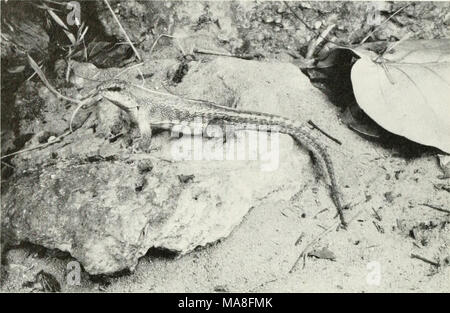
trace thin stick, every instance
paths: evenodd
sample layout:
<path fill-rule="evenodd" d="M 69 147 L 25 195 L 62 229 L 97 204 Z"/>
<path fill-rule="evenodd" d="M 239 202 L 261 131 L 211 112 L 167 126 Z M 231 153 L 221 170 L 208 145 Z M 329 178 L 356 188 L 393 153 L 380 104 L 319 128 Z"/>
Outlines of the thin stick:
<path fill-rule="evenodd" d="M 140 66 L 144 65 L 144 62 L 142 62 L 137 64 L 136 64 L 124 69 L 113 77 L 114 79 L 119 77 L 119 76 L 132 69 Z"/>
<path fill-rule="evenodd" d="M 301 23 L 305 25 L 308 30 L 312 32 L 317 36 L 320 37 L 321 35 L 317 32 L 310 26 L 301 18 L 299 16 L 287 2 L 288 1 L 283 1 L 283 2 L 286 6 Z M 325 38 L 322 39 L 329 43 L 330 43 L 342 48 L 348 48 L 348 47 L 337 43 L 332 41 Z"/>
<path fill-rule="evenodd" d="M 147 92 L 163 96 L 173 97 L 176 98 L 183 98 L 179 96 L 174 94 L 167 93 L 161 92 L 146 88 L 146 87 L 141 86 L 133 84 L 130 84 L 133 86 L 141 89 Z"/>
<path fill-rule="evenodd" d="M 309 30 L 317 35 L 319 35 L 313 30 L 314 29 L 310 26 L 301 18 L 300 17 L 287 2 L 288 1 L 283 1 L 283 2 L 285 5 L 302 24 Z"/>
<path fill-rule="evenodd" d="M 305 58 L 308 59 L 312 58 L 317 48 L 326 38 L 331 31 L 336 25 L 334 24 L 330 25 L 318 36 L 318 37 L 308 48 Z"/>
<path fill-rule="evenodd" d="M 424 262 L 434 266 L 436 267 L 440 267 L 440 263 L 432 261 L 421 256 L 415 254 L 411 254 L 411 258 L 416 259 L 418 259 Z"/>
<path fill-rule="evenodd" d="M 382 221 L 382 218 L 376 210 L 372 207 L 372 211 L 374 212 L 375 216 L 375 217 L 378 221 Z"/>
<path fill-rule="evenodd" d="M 109 0 L 104 0 L 105 3 L 109 9 L 112 14 L 113 17 L 119 26 L 124 35 L 134 52 L 136 56 L 140 61 L 142 60 L 137 50 L 133 44 L 131 40 L 123 27 L 120 22 L 116 15 L 112 9 L 108 1 Z"/>
<path fill-rule="evenodd" d="M 89 103 L 92 99 L 92 97 L 91 97 L 79 102 L 79 104 L 73 112 L 71 116 L 70 122 L 69 124 L 70 132 L 73 132 L 73 128 L 72 127 L 73 121 L 76 115 L 81 108 L 85 105 Z"/>
<path fill-rule="evenodd" d="M 37 149 L 44 148 L 57 142 L 61 141 L 62 138 L 70 134 L 71 132 L 72 131 L 68 131 L 59 136 L 54 140 L 50 142 L 42 144 L 32 147 L 20 150 L 13 153 L 8 154 L 1 157 L 0 159 L 3 159 L 12 156 L 35 150 Z"/>
<path fill-rule="evenodd" d="M 215 51 L 202 49 L 194 48 L 193 52 L 195 53 L 204 54 L 214 55 L 219 56 L 234 57 L 237 56 L 230 53 L 218 52 Z"/>
<path fill-rule="evenodd" d="M 37 73 L 35 70 L 31 76 L 27 78 L 27 81 L 31 80 Z M 43 63 L 42 61 L 36 64 L 42 64 L 38 66 L 40 67 L 39 68 L 43 69 L 41 68 L 45 65 L 41 63 Z"/>
<path fill-rule="evenodd" d="M 308 120 L 308 124 L 310 124 L 312 126 L 327 137 L 340 145 L 342 145 L 342 142 L 339 140 L 333 137 L 327 133 L 315 124 L 312 120 Z"/>
<path fill-rule="evenodd" d="M 329 210 L 326 208 L 321 210 L 313 216 L 313 220 L 315 218 L 320 214 Z"/>
<path fill-rule="evenodd" d="M 411 5 L 411 3 L 408 4 L 399 9 L 390 16 L 376 27 L 376 28 L 365 37 L 361 40 L 360 45 L 361 45 L 367 41 L 375 32 L 379 30 L 380 26 L 381 27 L 396 15 L 400 12 L 407 7 Z"/>
<path fill-rule="evenodd" d="M 1 157 L 0 160 L 8 157 L 20 154 L 38 149 L 47 147 L 51 145 L 61 141 L 63 138 L 72 133 L 72 130 L 69 130 L 55 138 L 53 141 L 42 144 L 32 147 L 20 150 L 13 153 L 8 154 Z M 88 114 L 86 118 L 76 129 L 80 128 L 90 116 L 92 114 Z"/>
<path fill-rule="evenodd" d="M 9 167 L 13 169 L 17 169 L 15 167 L 3 161 L 1 161 L 1 164 L 6 165 L 4 166 Z"/>
<path fill-rule="evenodd" d="M 340 225 L 340 221 L 337 223 L 335 223 L 331 226 L 322 232 L 310 242 L 307 244 L 298 257 L 289 271 L 289 273 L 292 273 L 296 267 L 299 261 L 305 256 L 307 252 L 310 248 L 312 246 L 322 239 L 323 237 L 333 229 L 335 229 Z"/>
<path fill-rule="evenodd" d="M 160 34 L 157 39 L 153 43 L 149 53 L 151 55 L 153 51 L 153 50 L 158 42 L 162 37 L 167 37 L 173 39 L 177 44 L 179 48 L 183 55 L 187 55 L 186 54 L 184 50 L 176 37 L 170 35 L 164 34 Z"/>
<path fill-rule="evenodd" d="M 297 246 L 302 240 L 304 236 L 304 232 L 302 232 L 299 236 L 294 245 Z"/>
<path fill-rule="evenodd" d="M 331 226 L 326 230 L 321 233 L 314 239 L 309 243 L 301 253 L 288 273 L 292 273 L 295 268 L 300 260 L 302 258 L 306 257 L 306 253 L 308 249 L 319 241 L 328 233 L 334 228 L 336 229 L 337 228 L 342 224 L 341 221 L 339 221 Z M 352 218 L 351 218 L 348 224 L 352 222 L 354 220 L 361 214 L 362 210 L 361 208 Z"/>
<path fill-rule="evenodd" d="M 401 43 L 409 39 L 412 35 L 413 34 L 408 33 L 404 35 L 400 40 L 393 43 L 388 47 L 386 49 L 381 56 L 383 56 L 387 53 L 393 49 Z"/>
<path fill-rule="evenodd" d="M 256 58 L 261 54 L 237 54 L 225 53 L 209 50 L 204 49 L 200 49 L 194 48 L 193 52 L 195 53 L 211 55 L 222 56 L 229 57 L 233 57 L 247 60 L 251 60 Z"/>
<path fill-rule="evenodd" d="M 31 67 L 33 68 L 35 72 L 46 86 L 49 90 L 57 96 L 70 102 L 79 103 L 82 101 L 75 99 L 67 97 L 58 92 L 48 81 L 41 70 L 40 69 L 36 62 L 28 55 L 28 59 Z"/>
<path fill-rule="evenodd" d="M 66 5 L 64 3 L 60 3 L 56 1 L 49 0 L 45 0 L 45 2 L 49 2 L 50 3 L 59 5 L 64 6 Z"/>
<path fill-rule="evenodd" d="M 448 210 L 438 206 L 425 203 L 420 203 L 420 205 L 426 206 L 433 209 L 438 211 L 443 212 L 450 214 L 450 210 Z"/>

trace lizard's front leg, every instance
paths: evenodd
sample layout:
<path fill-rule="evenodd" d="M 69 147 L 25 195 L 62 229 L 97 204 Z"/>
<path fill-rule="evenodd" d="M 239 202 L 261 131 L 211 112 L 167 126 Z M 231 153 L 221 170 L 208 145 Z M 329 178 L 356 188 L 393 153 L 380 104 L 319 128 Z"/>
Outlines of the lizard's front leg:
<path fill-rule="evenodd" d="M 138 140 L 138 148 L 144 152 L 149 153 L 151 149 L 152 132 L 152 128 L 150 120 L 148 114 L 147 115 L 145 111 L 143 112 L 139 112 L 142 110 L 137 109 L 136 115 L 136 120 L 138 128 L 140 135 Z"/>
<path fill-rule="evenodd" d="M 116 90 L 116 83 L 111 89 L 105 88 L 101 90 L 101 95 L 126 113 L 131 119 L 131 123 L 128 135 L 131 140 L 138 143 L 138 148 L 146 152 L 150 151 L 152 132 L 149 113 L 145 106 L 142 105 L 135 96 L 125 89 Z"/>

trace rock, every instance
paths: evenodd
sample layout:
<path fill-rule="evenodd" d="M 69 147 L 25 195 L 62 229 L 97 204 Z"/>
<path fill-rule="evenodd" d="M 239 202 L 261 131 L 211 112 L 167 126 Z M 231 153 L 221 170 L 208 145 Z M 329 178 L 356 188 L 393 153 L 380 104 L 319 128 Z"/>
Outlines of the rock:
<path fill-rule="evenodd" d="M 1 58 L 11 58 L 11 61 L 21 61 L 22 65 L 26 64 L 26 55 L 29 54 L 38 59 L 43 59 L 47 50 L 49 42 L 49 37 L 44 26 L 42 19 L 44 13 L 43 10 L 36 10 L 32 3 L 26 2 L 18 2 L 10 1 L 2 4 L 2 18 L 1 22 L 2 26 L 1 54 Z"/>
<path fill-rule="evenodd" d="M 85 270 L 91 274 L 110 274 L 128 268 L 133 270 L 141 257 L 152 247 L 164 248 L 183 254 L 227 236 L 239 224 L 250 209 L 272 198 L 290 199 L 311 176 L 312 169 L 308 154 L 296 145 L 288 135 L 271 134 L 272 149 L 264 153 L 257 153 L 257 147 L 249 138 L 261 133 L 237 131 L 235 143 L 231 138 L 224 145 L 222 138 L 203 139 L 196 137 L 171 138 L 167 132 L 154 134 L 151 154 L 134 154 L 119 140 L 110 143 L 83 128 L 75 133 L 70 144 L 58 143 L 52 148 L 20 156 L 28 161 L 16 162 L 20 170 L 2 186 L 2 232 L 10 234 L 14 242 L 28 242 L 68 252 L 82 264 Z M 209 97 L 227 102 L 231 87 L 240 107 L 278 113 L 293 117 L 300 108 L 299 98 L 306 107 L 309 94 L 315 92 L 306 77 L 292 64 L 266 63 L 225 58 L 220 58 L 210 63 L 198 62 L 179 86 L 179 90 L 190 90 L 208 98 L 208 86 L 218 80 L 223 82 L 209 89 Z M 236 147 L 246 148 L 243 159 L 233 153 Z M 107 124 L 109 120 L 101 117 L 105 110 L 99 109 L 99 120 Z M 150 62 L 144 72 L 156 67 Z M 51 156 L 57 152 L 59 156 L 54 160 Z M 174 153 L 181 147 L 183 154 Z M 228 159 L 223 160 L 222 148 Z M 191 177 L 185 181 L 179 177 Z M 42 163 L 33 163 L 32 159 Z"/>

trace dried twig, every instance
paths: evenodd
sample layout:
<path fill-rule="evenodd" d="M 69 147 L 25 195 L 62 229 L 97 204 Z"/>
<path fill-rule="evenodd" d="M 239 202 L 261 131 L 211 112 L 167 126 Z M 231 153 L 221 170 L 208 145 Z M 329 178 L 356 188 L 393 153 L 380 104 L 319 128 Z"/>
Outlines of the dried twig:
<path fill-rule="evenodd" d="M 378 212 L 373 208 L 372 209 L 373 213 L 374 212 L 375 217 L 378 221 L 382 221 L 382 218 Z"/>
<path fill-rule="evenodd" d="M 7 167 L 14 169 L 17 169 L 15 167 L 3 161 L 1 161 L 1 165 L 2 164 Z"/>
<path fill-rule="evenodd" d="M 136 56 L 140 61 L 142 60 L 138 52 L 128 35 L 123 27 L 120 22 L 116 15 L 112 9 L 108 1 L 109 0 L 104 0 L 105 3 L 109 9 L 113 17 L 119 26 L 124 35 L 134 52 Z"/>
<path fill-rule="evenodd" d="M 193 52 L 195 53 L 212 55 L 229 57 L 233 57 L 247 60 L 251 60 L 260 57 L 261 55 L 257 53 L 253 54 L 235 54 L 220 52 L 210 50 L 194 48 Z"/>
<path fill-rule="evenodd" d="M 411 5 L 411 3 L 408 4 L 402 7 L 395 12 L 385 20 L 381 23 L 371 32 L 361 40 L 360 45 L 361 45 L 367 41 L 375 32 L 379 30 L 380 26 L 381 27 L 396 15 L 402 11 L 402 10 Z"/>
<path fill-rule="evenodd" d="M 373 224 L 379 233 L 384 233 L 384 228 L 383 230 L 382 226 L 379 225 L 376 221 L 372 221 Z"/>
<path fill-rule="evenodd" d="M 327 137 L 335 142 L 340 145 L 342 145 L 342 142 L 339 140 L 330 135 L 323 130 L 315 124 L 312 120 L 308 120 L 308 124 L 310 124 L 312 126 Z"/>
<path fill-rule="evenodd" d="M 302 19 L 294 10 L 288 3 L 288 1 L 282 1 L 291 12 L 301 23 L 305 25 L 308 30 L 312 32 L 317 36 L 315 37 L 321 37 L 322 35 L 317 32 Z M 328 43 L 330 43 L 342 48 L 348 48 L 348 46 L 345 46 L 332 41 L 327 39 L 328 38 L 324 38 L 322 39 Z"/>
<path fill-rule="evenodd" d="M 287 1 L 283 1 L 283 2 L 285 5 L 293 14 L 306 28 L 312 32 L 313 32 L 317 35 L 311 26 L 310 26 L 301 18 L 300 17 L 293 9 L 288 3 Z"/>
<path fill-rule="evenodd" d="M 160 34 L 162 35 L 159 35 L 157 39 L 156 39 L 152 45 L 151 50 L 150 48 L 149 54 L 151 55 L 156 45 L 162 37 L 165 37 L 173 39 L 177 44 L 180 50 L 183 55 L 187 55 L 186 54 L 184 50 L 179 42 L 177 37 L 165 34 Z"/>
<path fill-rule="evenodd" d="M 13 153 L 8 154 L 1 157 L 1 159 L 2 159 L 16 155 L 31 151 L 42 148 L 44 148 L 53 144 L 61 141 L 62 138 L 70 134 L 71 132 L 70 130 L 57 137 L 53 141 L 42 144 L 40 144 L 36 146 L 20 150 Z"/>
<path fill-rule="evenodd" d="M 297 246 L 302 240 L 304 236 L 304 232 L 302 232 L 299 236 L 294 245 Z"/>
<path fill-rule="evenodd" d="M 84 100 L 79 102 L 78 106 L 76 108 L 73 112 L 71 116 L 70 122 L 69 125 L 70 132 L 73 132 L 73 126 L 72 128 L 73 122 L 73 121 L 75 117 L 78 112 L 84 105 L 89 104 L 94 98 L 92 97 L 90 97 Z M 94 100 L 98 100 L 100 99 L 96 99 Z"/>
<path fill-rule="evenodd" d="M 439 206 L 434 205 L 425 203 L 420 203 L 419 205 L 427 206 L 428 207 L 438 211 L 443 212 L 450 214 L 450 210 L 445 209 Z"/>
<path fill-rule="evenodd" d="M 416 254 L 411 254 L 411 258 L 416 259 L 418 259 L 424 262 L 434 266 L 436 267 L 440 267 L 440 263 L 439 262 L 435 262 L 425 258 Z"/>
<path fill-rule="evenodd" d="M 204 54 L 220 56 L 233 57 L 235 57 L 236 56 L 230 53 L 224 52 L 219 52 L 210 50 L 195 48 L 193 50 L 194 53 Z"/>
<path fill-rule="evenodd" d="M 9 157 L 27 152 L 36 150 L 37 149 L 45 148 L 49 146 L 59 142 L 65 137 L 73 132 L 72 130 L 69 130 L 60 135 L 53 140 L 49 142 L 37 145 L 38 146 L 31 147 L 14 152 L 3 156 L 2 155 L 0 159 L 3 159 Z M 91 113 L 89 113 L 87 117 L 75 128 L 75 130 L 81 127 L 91 115 Z"/>
<path fill-rule="evenodd" d="M 144 62 L 140 62 L 142 63 L 135 64 L 131 66 L 124 69 L 114 76 L 113 79 L 116 79 L 117 78 L 126 72 L 134 68 L 144 65 Z"/>
<path fill-rule="evenodd" d="M 329 209 L 325 208 L 321 210 L 314 215 L 313 218 L 314 219 L 319 215 L 324 212 L 329 211 L 327 210 Z"/>
<path fill-rule="evenodd" d="M 296 267 L 299 261 L 305 257 L 309 249 L 319 241 L 328 233 L 332 230 L 337 228 L 340 224 L 340 220 L 338 223 L 335 223 L 331 226 L 322 232 L 310 242 L 307 244 L 298 257 L 289 271 L 289 273 L 292 273 Z"/>
<path fill-rule="evenodd" d="M 305 258 L 307 253 L 310 248 L 318 242 L 328 233 L 333 229 L 337 229 L 342 225 L 341 221 L 337 221 L 339 222 L 335 223 L 316 237 L 309 243 L 307 244 L 300 254 L 291 268 L 289 272 L 290 273 L 292 273 L 296 267 L 301 258 Z M 354 220 L 361 214 L 362 210 L 361 208 L 349 221 L 348 224 L 349 224 Z"/>
<path fill-rule="evenodd" d="M 76 103 L 80 103 L 82 101 L 68 97 L 65 96 L 60 93 L 49 83 L 44 74 L 38 65 L 33 59 L 32 57 L 28 55 L 27 57 L 31 67 L 33 68 L 35 72 L 40 78 L 49 90 L 57 96 L 68 101 Z"/>
<path fill-rule="evenodd" d="M 330 25 L 318 36 L 316 40 L 311 41 L 310 46 L 309 44 L 308 49 L 305 58 L 307 59 L 311 59 L 313 56 L 317 48 L 326 38 L 331 31 L 331 30 L 337 25 L 333 24 L 331 25 Z"/>

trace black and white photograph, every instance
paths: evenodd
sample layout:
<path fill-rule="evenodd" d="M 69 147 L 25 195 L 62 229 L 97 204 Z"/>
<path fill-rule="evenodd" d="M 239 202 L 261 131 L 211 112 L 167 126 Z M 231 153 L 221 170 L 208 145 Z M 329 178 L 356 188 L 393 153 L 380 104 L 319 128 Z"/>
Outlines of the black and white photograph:
<path fill-rule="evenodd" d="M 146 293 L 158 301 L 156 294 L 173 294 L 164 304 L 175 309 L 203 311 L 244 309 L 262 311 L 281 307 L 275 294 L 320 293 L 450 293 L 450 1 L 266 1 L 244 0 L 199 1 L 103 0 L 1 0 L 1 242 L 0 293 Z"/>

